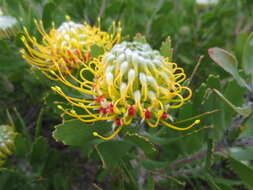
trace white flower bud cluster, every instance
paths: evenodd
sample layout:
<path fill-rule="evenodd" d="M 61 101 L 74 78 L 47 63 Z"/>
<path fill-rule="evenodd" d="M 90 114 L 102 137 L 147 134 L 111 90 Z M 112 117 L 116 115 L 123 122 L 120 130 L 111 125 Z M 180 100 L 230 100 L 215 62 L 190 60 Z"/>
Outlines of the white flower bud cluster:
<path fill-rule="evenodd" d="M 0 125 L 0 165 L 1 165 L 6 157 L 12 153 L 12 149 L 14 145 L 14 141 L 16 134 L 14 131 L 13 127 L 6 125 Z"/>
<path fill-rule="evenodd" d="M 4 30 L 10 28 L 16 24 L 17 24 L 17 20 L 13 17 L 9 16 L 0 16 L 0 28 Z"/>
<path fill-rule="evenodd" d="M 160 90 L 162 94 L 167 95 L 172 87 L 174 81 L 172 72 L 166 63 L 165 59 L 160 55 L 159 51 L 152 49 L 149 44 L 138 42 L 124 42 L 115 45 L 102 59 L 103 65 L 102 71 L 105 75 L 104 79 L 102 82 L 103 90 L 107 92 L 108 86 L 112 85 L 114 89 L 119 89 L 119 94 L 123 97 L 129 96 L 136 100 L 139 99 L 148 100 L 152 101 L 159 98 Z"/>
<path fill-rule="evenodd" d="M 19 30 L 18 22 L 17 22 L 16 18 L 15 18 L 11 16 L 0 16 L 0 38 L 7 38 L 11 36 L 16 35 Z"/>
<path fill-rule="evenodd" d="M 141 84 L 147 83 L 152 86 L 153 85 L 157 85 L 156 79 L 152 76 L 153 74 L 153 69 L 155 68 L 159 69 L 164 62 L 163 58 L 157 50 L 153 50 L 148 44 L 139 42 L 124 42 L 115 45 L 107 55 L 105 55 L 102 61 L 106 64 L 106 74 L 107 84 L 112 82 L 111 79 L 117 76 L 112 77 L 112 73 L 115 75 L 120 74 L 123 80 L 123 82 L 127 83 L 132 82 L 136 80 L 140 80 Z M 149 69 L 149 74 L 148 72 Z"/>
<path fill-rule="evenodd" d="M 13 136 L 15 136 L 15 132 L 13 131 L 12 127 L 5 125 L 0 125 L 0 147 L 7 142 L 10 142 Z"/>
<path fill-rule="evenodd" d="M 122 64 L 123 62 L 127 62 L 129 67 L 136 65 L 157 65 L 163 62 L 163 58 L 157 50 L 153 50 L 148 44 L 139 42 L 123 42 L 119 44 L 116 44 L 108 54 L 103 58 L 103 62 L 107 62 L 111 63 L 112 61 L 116 63 L 117 64 Z"/>
<path fill-rule="evenodd" d="M 78 29 L 82 28 L 84 25 L 82 24 L 76 23 L 72 21 L 67 21 L 69 22 L 63 22 L 59 28 L 57 30 L 61 33 L 66 33 L 71 32 L 75 33 L 77 30 Z"/>
<path fill-rule="evenodd" d="M 87 38 L 87 37 L 82 31 L 84 30 L 85 26 L 82 24 L 76 23 L 72 21 L 69 21 L 62 23 L 60 27 L 57 30 L 57 37 L 55 38 L 62 40 L 61 46 L 64 47 L 72 48 L 73 44 L 77 43 L 77 42 L 83 45 L 86 43 L 85 38 Z"/>

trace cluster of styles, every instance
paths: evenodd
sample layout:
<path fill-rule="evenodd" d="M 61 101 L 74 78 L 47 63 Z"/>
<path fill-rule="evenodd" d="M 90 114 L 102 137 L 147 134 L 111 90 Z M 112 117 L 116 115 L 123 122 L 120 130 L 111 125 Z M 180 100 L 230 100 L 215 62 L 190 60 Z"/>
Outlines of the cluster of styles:
<path fill-rule="evenodd" d="M 187 78 L 183 69 L 179 67 L 168 58 L 161 55 L 159 51 L 152 49 L 149 44 L 143 42 L 131 41 L 123 41 L 121 37 L 121 29 L 120 24 L 113 23 L 111 33 L 106 32 L 101 30 L 100 21 L 97 26 L 91 26 L 87 24 L 78 24 L 72 21 L 67 17 L 65 22 L 56 30 L 54 26 L 47 34 L 41 21 L 35 23 L 42 37 L 41 43 L 37 42 L 36 38 L 31 36 L 25 28 L 25 35 L 22 39 L 25 46 L 21 51 L 24 59 L 29 63 L 43 72 L 49 79 L 58 81 L 62 85 L 76 90 L 82 96 L 75 96 L 65 91 L 59 86 L 51 87 L 55 92 L 64 97 L 71 106 L 71 108 L 66 108 L 61 105 L 57 105 L 65 114 L 78 119 L 84 122 L 91 123 L 104 120 L 112 122 L 112 134 L 107 137 L 101 135 L 94 131 L 93 135 L 105 140 L 111 139 L 117 135 L 123 127 L 133 124 L 140 124 L 144 123 L 153 128 L 163 125 L 176 130 L 186 130 L 191 128 L 201 121 L 195 120 L 192 124 L 184 128 L 177 127 L 168 122 L 168 120 L 174 121 L 169 110 L 179 108 L 192 97 L 191 89 L 181 84 Z M 93 55 L 91 49 L 98 46 L 103 51 L 98 55 Z"/>

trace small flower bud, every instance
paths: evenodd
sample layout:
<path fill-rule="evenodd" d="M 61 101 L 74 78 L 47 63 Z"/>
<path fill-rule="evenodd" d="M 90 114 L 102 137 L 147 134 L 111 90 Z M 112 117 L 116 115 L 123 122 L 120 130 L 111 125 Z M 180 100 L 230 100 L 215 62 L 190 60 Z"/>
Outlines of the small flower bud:
<path fill-rule="evenodd" d="M 125 61 L 125 56 L 126 55 L 122 54 L 116 59 L 116 63 L 123 63 L 121 62 Z"/>
<path fill-rule="evenodd" d="M 147 82 L 147 78 L 145 74 L 144 73 L 140 73 L 139 76 L 139 78 L 142 84 L 146 84 Z"/>
<path fill-rule="evenodd" d="M 111 72 L 107 72 L 109 73 L 106 73 L 106 80 L 108 85 L 111 85 L 113 82 L 113 74 Z"/>
<path fill-rule="evenodd" d="M 123 95 L 124 95 L 127 89 L 127 87 L 126 83 L 122 83 L 120 86 L 120 94 Z"/>
<path fill-rule="evenodd" d="M 103 60 L 101 61 L 106 62 L 111 62 L 115 57 L 113 54 L 109 53 L 103 58 Z"/>
<path fill-rule="evenodd" d="M 140 101 L 141 98 L 141 94 L 139 90 L 138 90 L 134 92 L 134 98 L 135 102 Z"/>
<path fill-rule="evenodd" d="M 128 79 L 129 81 L 133 81 L 135 78 L 136 73 L 134 69 L 130 69 L 128 73 Z"/>
<path fill-rule="evenodd" d="M 128 67 L 128 63 L 129 62 L 125 61 L 121 64 L 120 68 L 120 72 L 123 74 L 127 71 Z"/>

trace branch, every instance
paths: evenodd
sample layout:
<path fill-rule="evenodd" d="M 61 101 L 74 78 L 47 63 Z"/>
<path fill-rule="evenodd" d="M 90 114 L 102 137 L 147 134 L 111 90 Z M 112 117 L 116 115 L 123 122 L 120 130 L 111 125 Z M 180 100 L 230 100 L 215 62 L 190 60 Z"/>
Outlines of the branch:
<path fill-rule="evenodd" d="M 187 164 L 199 159 L 200 159 L 206 156 L 207 152 L 206 148 L 205 150 L 203 150 L 194 154 L 195 155 L 190 156 L 190 157 L 179 160 L 172 163 L 171 163 L 170 167 L 173 168 L 179 167 L 179 166 Z M 221 146 L 217 146 L 214 148 L 214 152 L 216 152 L 220 151 L 225 147 Z"/>
<path fill-rule="evenodd" d="M 102 2 L 102 4 L 99 11 L 98 16 L 98 17 L 102 17 L 106 8 L 106 1 L 104 0 Z"/>
<path fill-rule="evenodd" d="M 198 152 L 191 156 L 190 157 L 179 160 L 172 163 L 171 164 L 170 166 L 171 168 L 175 168 L 192 162 L 196 160 L 198 160 L 205 157 L 207 153 L 207 149 Z M 253 138 L 247 137 L 248 138 L 243 138 L 239 139 L 233 143 L 234 146 L 238 146 L 242 147 L 253 146 Z M 214 147 L 214 152 L 219 152 L 228 147 L 226 146 L 220 145 L 216 145 L 215 149 Z"/>

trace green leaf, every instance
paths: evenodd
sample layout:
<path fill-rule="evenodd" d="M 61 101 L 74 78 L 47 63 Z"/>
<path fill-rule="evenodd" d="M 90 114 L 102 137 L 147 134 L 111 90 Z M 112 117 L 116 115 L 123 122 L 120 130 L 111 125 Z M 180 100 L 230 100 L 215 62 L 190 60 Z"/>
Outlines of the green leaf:
<path fill-rule="evenodd" d="M 251 108 L 250 106 L 238 107 L 231 103 L 228 99 L 223 96 L 221 92 L 220 92 L 216 89 L 212 89 L 218 96 L 230 106 L 233 110 L 241 115 L 246 116 L 248 116 L 251 112 Z"/>
<path fill-rule="evenodd" d="M 147 159 L 149 160 L 142 160 L 141 162 L 144 167 L 149 170 L 153 170 L 155 169 L 168 167 L 170 162 L 168 161 L 159 161 L 153 160 Z"/>
<path fill-rule="evenodd" d="M 248 37 L 244 45 L 242 58 L 242 62 L 243 68 L 245 73 L 249 75 L 250 73 L 253 78 L 253 31 Z"/>
<path fill-rule="evenodd" d="M 43 9 L 42 18 L 43 24 L 46 29 L 49 27 L 50 27 L 51 24 L 53 19 L 53 14 L 55 11 L 56 7 L 54 3 L 50 2 L 46 4 Z"/>
<path fill-rule="evenodd" d="M 247 126 L 243 125 L 239 125 L 241 126 L 230 128 L 228 131 L 228 133 L 226 139 L 227 137 L 227 141 L 230 145 L 231 144 L 237 140 L 240 135 L 247 129 Z"/>
<path fill-rule="evenodd" d="M 201 103 L 201 107 L 210 110 L 214 109 L 218 109 L 220 111 L 215 113 L 208 116 L 203 122 L 208 122 L 206 123 L 212 124 L 213 128 L 208 132 L 208 136 L 214 139 L 218 139 L 222 136 L 224 132 L 224 128 L 227 127 L 224 117 L 224 102 L 219 100 L 221 99 L 215 94 L 211 92 L 213 91 L 209 88 L 212 88 L 221 89 L 221 82 L 220 84 L 221 79 L 219 75 L 212 75 L 210 74 L 206 80 L 206 84 L 208 88 L 204 93 L 203 100 Z M 198 109 L 198 105 L 195 105 L 195 109 Z"/>
<path fill-rule="evenodd" d="M 240 180 L 231 179 L 227 179 L 219 177 L 212 177 L 213 180 L 218 184 L 223 184 L 228 186 L 241 185 L 244 183 Z"/>
<path fill-rule="evenodd" d="M 248 92 L 247 89 L 244 88 L 238 85 L 238 83 L 234 80 L 231 80 L 227 81 L 225 86 L 222 89 L 222 93 L 224 97 L 225 97 L 237 107 L 240 107 L 245 108 L 245 94 L 249 93 Z M 222 101 L 224 104 L 221 108 L 224 114 L 223 116 L 224 118 L 225 125 L 228 126 L 233 122 L 233 118 L 235 114 L 235 111 L 226 103 L 222 100 Z M 217 96 L 216 93 L 215 96 Z M 219 97 L 218 97 L 219 99 L 221 98 Z"/>
<path fill-rule="evenodd" d="M 66 145 L 70 145 L 81 146 L 86 143 L 90 141 L 98 138 L 92 135 L 93 132 L 97 132 L 101 134 L 105 133 L 111 129 L 106 122 L 97 123 L 96 125 L 89 125 L 82 122 L 78 120 L 68 120 L 70 121 L 66 121 L 62 124 L 55 126 L 55 131 L 53 132 L 53 136 L 56 140 L 57 141 L 64 143 Z"/>
<path fill-rule="evenodd" d="M 231 157 L 228 157 L 228 160 L 229 166 L 243 181 L 252 188 L 253 188 L 253 182 L 252 178 L 253 174 L 253 168 L 249 166 L 248 166 L 241 162 Z"/>
<path fill-rule="evenodd" d="M 27 138 L 25 138 L 19 134 L 15 139 L 15 156 L 22 158 L 25 158 L 27 154 L 28 154 L 30 150 L 30 145 L 31 147 L 29 140 L 28 142 Z"/>
<path fill-rule="evenodd" d="M 207 173 L 205 176 L 207 181 L 210 186 L 212 190 L 223 190 L 217 185 L 219 184 L 215 184 L 217 183 L 213 180 L 212 176 L 208 175 Z"/>
<path fill-rule="evenodd" d="M 131 185 L 131 189 L 135 190 L 139 190 L 139 188 L 133 172 L 134 171 L 131 165 L 128 161 L 124 160 L 121 162 L 120 163 L 120 167 L 123 169 L 129 180 L 129 182 Z"/>
<path fill-rule="evenodd" d="M 101 160 L 103 165 L 103 168 L 110 168 L 119 163 L 119 162 L 123 156 L 125 156 L 132 146 L 130 143 L 124 141 L 116 140 L 110 140 L 96 145 L 96 149 Z"/>
<path fill-rule="evenodd" d="M 233 157 L 234 159 L 241 160 L 252 160 L 253 156 L 253 148 L 249 147 L 250 148 L 232 148 L 230 152 L 232 153 L 230 153 L 231 157 Z"/>
<path fill-rule="evenodd" d="M 223 190 L 235 190 L 235 189 L 228 185 L 222 184 L 218 184 L 219 187 Z"/>
<path fill-rule="evenodd" d="M 144 151 L 148 153 L 156 151 L 155 147 L 154 146 L 149 140 L 149 139 L 136 133 L 132 134 L 128 133 L 124 136 L 124 139 L 130 142 L 139 147 Z"/>
<path fill-rule="evenodd" d="M 219 75 L 217 75 L 209 74 L 207 79 L 206 82 L 207 87 L 212 88 L 216 88 L 220 89 L 221 88 L 221 84 L 220 83 L 221 79 Z"/>
<path fill-rule="evenodd" d="M 23 43 L 21 39 L 21 38 L 24 34 L 20 32 L 20 33 L 17 34 L 15 38 L 15 43 L 17 47 L 23 47 Z"/>
<path fill-rule="evenodd" d="M 104 51 L 103 47 L 101 47 L 97 45 L 93 45 L 91 48 L 91 56 L 94 57 L 98 57 L 98 56 L 103 54 L 104 52 Z"/>
<path fill-rule="evenodd" d="M 209 138 L 208 140 L 207 138 L 207 153 L 205 166 L 205 170 L 208 171 L 212 164 L 213 160 L 214 144 L 213 139 Z"/>
<path fill-rule="evenodd" d="M 163 43 L 162 41 L 162 44 L 160 48 L 160 52 L 162 56 L 169 58 L 169 61 L 172 61 L 173 52 L 173 48 L 171 48 L 171 39 L 169 35 Z"/>
<path fill-rule="evenodd" d="M 229 180 L 222 178 L 220 178 L 214 177 L 208 174 L 206 174 L 202 177 L 202 175 L 200 178 L 204 178 L 202 179 L 207 180 L 208 184 L 213 188 L 211 189 L 218 190 L 235 190 L 230 186 L 235 185 L 242 185 L 242 182 L 241 181 Z"/>
<path fill-rule="evenodd" d="M 30 156 L 30 162 L 32 165 L 36 165 L 43 164 L 45 161 L 48 155 L 48 149 L 49 149 L 47 141 L 44 137 L 38 137 L 35 141 L 32 146 L 31 152 L 29 158 Z"/>
<path fill-rule="evenodd" d="M 67 181 L 65 176 L 61 174 L 54 174 L 53 177 L 53 181 L 54 187 L 55 189 L 68 190 L 70 189 L 68 182 L 69 181 Z"/>
<path fill-rule="evenodd" d="M 36 121 L 35 132 L 35 138 L 38 137 L 39 137 L 41 131 L 42 123 L 42 117 L 44 112 L 44 108 L 41 108 L 40 112 L 39 113 L 38 117 Z"/>
<path fill-rule="evenodd" d="M 10 113 L 8 109 L 7 108 L 6 113 L 8 120 L 9 124 L 15 128 L 15 123 L 13 118 Z"/>
<path fill-rule="evenodd" d="M 28 139 L 30 139 L 31 138 L 27 127 L 19 112 L 18 112 L 16 108 L 14 108 L 14 113 L 15 111 L 16 117 L 17 117 L 15 121 L 15 125 L 17 132 L 21 134 L 27 138 Z"/>
<path fill-rule="evenodd" d="M 162 145 L 168 144 L 168 138 L 165 138 L 154 135 L 150 133 L 144 132 L 144 134 L 151 142 L 155 144 Z"/>
<path fill-rule="evenodd" d="M 214 48 L 210 48 L 208 51 L 209 55 L 213 61 L 219 65 L 221 67 L 227 72 L 231 74 L 234 78 L 240 85 L 245 87 L 249 90 L 251 90 L 250 88 L 241 76 L 239 75 L 238 70 L 238 62 L 235 56 L 223 49 L 216 47 Z"/>
<path fill-rule="evenodd" d="M 146 190 L 155 190 L 155 182 L 152 176 L 148 176 L 147 182 L 147 186 Z"/>

